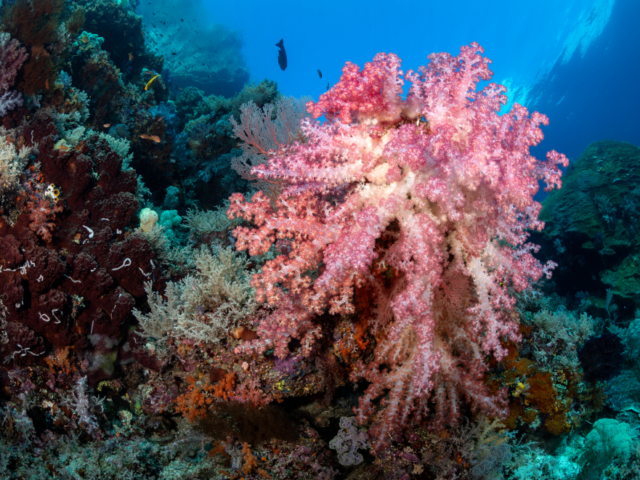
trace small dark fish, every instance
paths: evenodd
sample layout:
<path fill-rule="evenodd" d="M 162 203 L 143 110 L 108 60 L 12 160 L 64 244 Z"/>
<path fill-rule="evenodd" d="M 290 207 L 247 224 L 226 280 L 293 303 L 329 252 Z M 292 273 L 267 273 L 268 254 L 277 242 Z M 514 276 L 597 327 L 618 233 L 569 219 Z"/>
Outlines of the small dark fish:
<path fill-rule="evenodd" d="M 278 63 L 280 67 L 283 71 L 286 70 L 287 66 L 287 57 L 283 41 L 283 39 L 281 39 L 279 43 L 275 44 L 280 50 L 279 49 L 278 59 Z"/>
<path fill-rule="evenodd" d="M 330 86 L 329 81 L 327 84 L 326 90 L 327 89 L 328 92 Z"/>
<path fill-rule="evenodd" d="M 180 18 L 181 22 L 185 22 L 184 21 L 181 17 L 181 20 Z"/>
<path fill-rule="evenodd" d="M 320 69 L 318 69 L 318 73 L 320 78 L 322 78 L 322 73 Z"/>

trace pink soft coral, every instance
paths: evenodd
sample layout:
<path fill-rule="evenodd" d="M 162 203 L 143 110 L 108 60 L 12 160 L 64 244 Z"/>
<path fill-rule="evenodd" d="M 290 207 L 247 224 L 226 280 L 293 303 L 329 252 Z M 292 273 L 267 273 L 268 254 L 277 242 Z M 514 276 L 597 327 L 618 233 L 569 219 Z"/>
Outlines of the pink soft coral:
<path fill-rule="evenodd" d="M 370 382 L 358 409 L 360 422 L 375 416 L 371 432 L 378 449 L 413 418 L 425 418 L 431 399 L 436 413 L 429 418 L 434 428 L 458 421 L 461 396 L 484 414 L 503 417 L 507 414 L 505 391 L 491 397 L 483 381 L 488 353 L 500 359 L 506 354 L 500 339 L 518 340 L 518 325 L 509 317 L 515 301 L 508 289 L 523 290 L 549 272 L 554 264 L 541 265 L 531 254 L 537 247 L 526 242 L 528 229 L 541 229 L 540 204 L 533 200 L 540 178 L 545 180 L 549 189 L 560 185 L 558 164 L 568 165 L 567 157 L 551 151 L 543 163 L 529 155 L 529 147 L 543 140 L 539 124 L 548 124 L 545 116 L 516 104 L 509 114 L 497 115 L 506 100 L 504 87 L 493 83 L 476 92 L 477 82 L 492 77 L 481 46 L 474 44 L 462 48 L 459 56 L 432 54 L 429 66 L 403 76 L 412 83 L 406 99 L 401 98 L 403 79 L 398 57 L 380 53 L 362 71 L 348 63 L 340 83 L 307 108 L 316 118 L 324 113 L 328 122 L 305 121 L 302 126 L 306 142 L 273 152 L 268 165 L 255 167 L 253 173 L 264 179 L 278 180 L 286 186 L 274 205 L 261 191 L 248 203 L 241 194 L 232 195 L 229 216 L 252 221 L 256 228 L 238 227 L 234 232 L 239 250 L 248 249 L 252 255 L 264 253 L 278 240 L 283 254 L 268 263 L 252 280 L 260 301 L 267 301 L 276 311 L 259 323 L 259 339 L 248 348 L 273 349 L 280 358 L 287 356 L 290 337 L 301 341 L 304 354 L 310 354 L 322 330 L 313 320 L 319 313 L 352 314 L 354 287 L 366 285 L 375 295 L 375 317 L 367 322 L 378 341 L 372 361 L 353 368 L 352 381 L 364 378 Z M 395 232 L 395 240 L 384 250 L 375 247 L 384 232 Z M 372 267 L 375 259 L 377 267 L 394 273 L 392 280 L 381 278 Z M 373 401 L 382 396 L 381 408 L 376 412 Z"/>
<path fill-rule="evenodd" d="M 31 230 L 41 237 L 46 242 L 50 242 L 52 239 L 51 233 L 55 227 L 55 213 L 60 213 L 63 209 L 62 205 L 54 205 L 51 200 L 45 198 L 39 199 L 38 204 L 30 204 L 30 218 L 32 221 L 29 226 Z"/>

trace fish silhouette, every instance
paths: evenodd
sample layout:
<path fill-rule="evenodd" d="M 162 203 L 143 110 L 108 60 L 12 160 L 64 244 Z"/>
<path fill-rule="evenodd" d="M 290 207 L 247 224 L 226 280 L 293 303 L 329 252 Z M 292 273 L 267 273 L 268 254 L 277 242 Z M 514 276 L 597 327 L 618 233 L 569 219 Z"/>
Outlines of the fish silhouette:
<path fill-rule="evenodd" d="M 283 71 L 286 70 L 287 66 L 287 58 L 286 51 L 284 46 L 283 39 L 281 39 L 279 43 L 275 44 L 280 50 L 279 49 L 278 59 L 278 63 L 280 67 Z"/>
<path fill-rule="evenodd" d="M 320 69 L 318 69 L 318 73 L 320 78 L 322 78 L 322 73 Z"/>

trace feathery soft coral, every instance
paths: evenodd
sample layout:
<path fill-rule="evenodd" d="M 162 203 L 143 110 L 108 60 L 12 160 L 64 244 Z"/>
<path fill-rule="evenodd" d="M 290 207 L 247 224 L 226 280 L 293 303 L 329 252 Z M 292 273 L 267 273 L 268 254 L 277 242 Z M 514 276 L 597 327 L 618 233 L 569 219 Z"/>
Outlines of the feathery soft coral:
<path fill-rule="evenodd" d="M 9 33 L 0 33 L 0 64 L 2 67 L 0 70 L 0 92 L 9 89 L 13 84 L 18 71 L 22 66 L 28 56 L 25 49 L 16 39 L 12 39 Z"/>
<path fill-rule="evenodd" d="M 558 164 L 567 166 L 567 158 L 552 151 L 542 163 L 529 154 L 529 148 L 543 139 L 539 125 L 548 123 L 546 117 L 516 104 L 508 114 L 497 115 L 506 102 L 505 87 L 491 83 L 477 92 L 477 83 L 492 76 L 480 45 L 463 46 L 457 58 L 444 53 L 430 55 L 430 64 L 404 76 L 411 84 L 406 100 L 400 97 L 403 78 L 398 57 L 380 53 L 362 71 L 348 63 L 339 84 L 307 107 L 316 118 L 325 113 L 325 124 L 306 119 L 302 125 L 305 141 L 271 153 L 269 163 L 252 169 L 259 178 L 280 180 L 284 188 L 274 204 L 260 192 L 248 203 L 241 194 L 232 195 L 229 216 L 253 221 L 256 228 L 240 227 L 235 230 L 239 248 L 258 254 L 265 252 L 277 241 L 288 245 L 251 280 L 260 301 L 267 301 L 276 311 L 260 321 L 258 341 L 239 350 L 274 348 L 277 356 L 285 358 L 291 337 L 300 341 L 304 355 L 312 354 L 315 342 L 324 332 L 313 320 L 319 313 L 347 314 L 354 313 L 354 292 L 358 285 L 373 293 L 374 309 L 366 324 L 378 340 L 372 361 L 353 367 L 352 380 L 365 379 L 370 382 L 357 411 L 360 422 L 375 418 L 370 433 L 380 449 L 412 419 L 428 418 L 434 428 L 457 422 L 462 398 L 486 415 L 504 417 L 507 413 L 505 391 L 491 395 L 483 382 L 486 354 L 501 359 L 505 353 L 500 339 L 518 340 L 517 325 L 509 315 L 515 301 L 508 289 L 520 291 L 550 272 L 554 264 L 541 265 L 532 255 L 536 247 L 526 242 L 529 229 L 541 229 L 544 224 L 537 219 L 541 205 L 533 200 L 540 179 L 546 180 L 548 189 L 560 185 Z M 380 248 L 383 233 L 393 239 Z"/>

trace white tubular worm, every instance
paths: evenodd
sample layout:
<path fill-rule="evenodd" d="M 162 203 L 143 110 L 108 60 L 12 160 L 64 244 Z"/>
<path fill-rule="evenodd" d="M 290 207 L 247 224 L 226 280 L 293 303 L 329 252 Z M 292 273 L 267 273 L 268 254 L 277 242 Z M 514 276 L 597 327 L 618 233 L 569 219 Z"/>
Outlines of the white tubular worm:
<path fill-rule="evenodd" d="M 139 269 L 143 275 L 147 278 L 152 275 L 152 272 L 148 273 L 145 273 L 139 266 Z"/>
<path fill-rule="evenodd" d="M 115 271 L 120 269 L 124 267 L 127 267 L 131 265 L 131 261 L 130 258 L 126 258 L 121 266 L 116 268 L 113 268 L 112 271 Z"/>

